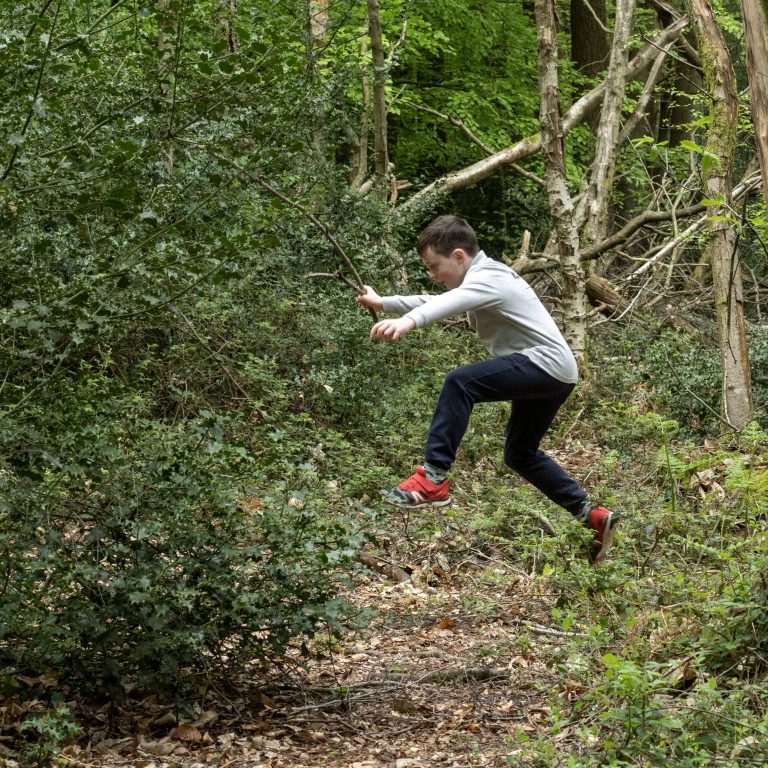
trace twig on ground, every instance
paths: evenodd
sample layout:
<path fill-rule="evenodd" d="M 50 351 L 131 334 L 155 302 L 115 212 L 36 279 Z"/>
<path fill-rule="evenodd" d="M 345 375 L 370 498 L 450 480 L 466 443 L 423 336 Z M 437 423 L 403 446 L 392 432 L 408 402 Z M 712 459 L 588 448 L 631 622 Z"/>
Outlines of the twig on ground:
<path fill-rule="evenodd" d="M 528 620 L 518 619 L 509 620 L 512 625 L 520 625 L 525 627 L 535 634 L 557 637 L 568 638 L 574 638 L 585 637 L 584 633 L 565 631 L 547 627 Z"/>
<path fill-rule="evenodd" d="M 533 511 L 532 515 L 538 519 L 542 529 L 547 535 L 552 536 L 556 536 L 556 531 L 554 527 L 547 517 L 541 513 Z"/>
<path fill-rule="evenodd" d="M 396 580 L 400 583 L 411 581 L 411 575 L 405 570 L 396 565 L 377 556 L 374 556 L 360 550 L 357 555 L 357 560 L 364 565 L 388 576 Z"/>
<path fill-rule="evenodd" d="M 411 682 L 418 684 L 425 683 L 441 683 L 455 681 L 485 681 L 509 677 L 509 671 L 506 669 L 486 667 L 478 667 L 468 668 L 459 667 L 455 668 L 433 671 Z"/>

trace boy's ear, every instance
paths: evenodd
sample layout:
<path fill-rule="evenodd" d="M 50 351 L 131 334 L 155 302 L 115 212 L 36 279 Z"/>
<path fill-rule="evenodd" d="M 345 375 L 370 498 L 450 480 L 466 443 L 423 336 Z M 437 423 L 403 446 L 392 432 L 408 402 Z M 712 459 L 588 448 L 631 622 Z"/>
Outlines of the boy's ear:
<path fill-rule="evenodd" d="M 469 257 L 465 250 L 460 248 L 456 248 L 451 252 L 451 256 L 457 260 L 461 262 L 467 260 Z"/>

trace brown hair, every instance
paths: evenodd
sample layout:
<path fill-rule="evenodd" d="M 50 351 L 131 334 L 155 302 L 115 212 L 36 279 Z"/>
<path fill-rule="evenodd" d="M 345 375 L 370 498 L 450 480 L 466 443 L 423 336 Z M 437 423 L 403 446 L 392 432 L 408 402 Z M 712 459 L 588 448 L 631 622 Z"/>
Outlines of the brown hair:
<path fill-rule="evenodd" d="M 431 248 L 437 255 L 448 256 L 455 249 L 459 248 L 465 251 L 470 257 L 474 257 L 479 251 L 479 247 L 476 234 L 472 227 L 463 219 L 450 215 L 441 215 L 435 219 L 423 229 L 416 241 L 416 250 L 422 257 L 427 248 Z"/>

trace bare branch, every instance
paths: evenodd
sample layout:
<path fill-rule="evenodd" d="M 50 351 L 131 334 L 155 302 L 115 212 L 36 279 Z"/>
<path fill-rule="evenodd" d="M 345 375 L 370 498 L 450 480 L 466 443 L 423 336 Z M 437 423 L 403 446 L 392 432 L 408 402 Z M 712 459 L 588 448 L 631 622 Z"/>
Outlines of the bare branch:
<path fill-rule="evenodd" d="M 411 580 L 410 574 L 402 568 L 379 557 L 363 551 L 359 551 L 357 555 L 357 560 L 364 565 L 385 575 L 401 583 L 407 582 Z"/>
<path fill-rule="evenodd" d="M 464 132 L 471 142 L 475 144 L 489 155 L 494 154 L 494 150 L 487 145 L 468 128 L 461 119 L 452 117 L 442 113 L 434 109 L 405 100 L 402 104 L 412 108 L 435 116 L 457 127 Z"/>
<path fill-rule="evenodd" d="M 290 198 L 278 190 L 258 174 L 245 168 L 230 158 L 215 151 L 203 144 L 178 137 L 174 139 L 181 143 L 204 151 L 221 162 L 235 169 L 256 183 L 271 194 L 301 213 L 316 227 L 331 244 L 336 252 L 342 259 L 353 276 L 356 282 L 356 290 L 360 293 L 364 292 L 362 279 L 352 261 L 325 224 L 318 219 L 315 215 L 304 206 Z M 374 310 L 368 309 L 375 321 L 377 316 Z"/>
<path fill-rule="evenodd" d="M 632 114 L 620 132 L 618 139 L 618 144 L 621 145 L 630 135 L 640 121 L 645 115 L 645 111 L 654 89 L 662 70 L 662 66 L 673 43 L 669 43 L 658 55 L 647 78 L 642 92 L 636 103 Z"/>

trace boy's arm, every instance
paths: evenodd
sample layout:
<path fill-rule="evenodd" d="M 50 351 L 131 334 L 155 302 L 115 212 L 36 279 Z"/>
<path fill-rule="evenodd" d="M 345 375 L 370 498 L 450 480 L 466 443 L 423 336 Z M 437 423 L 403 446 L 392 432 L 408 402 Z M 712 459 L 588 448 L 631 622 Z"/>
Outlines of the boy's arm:
<path fill-rule="evenodd" d="M 480 281 L 472 282 L 466 282 L 461 285 L 444 293 L 433 296 L 421 297 L 428 300 L 414 306 L 406 313 L 407 317 L 413 320 L 417 329 L 452 316 L 483 308 L 488 308 L 501 305 L 503 298 L 501 294 L 500 286 Z"/>
<path fill-rule="evenodd" d="M 388 314 L 392 314 L 398 316 L 402 316 L 411 311 L 421 306 L 435 297 L 431 295 L 424 294 L 420 295 L 396 295 L 383 297 L 383 311 Z"/>
<path fill-rule="evenodd" d="M 393 296 L 380 296 L 371 286 L 363 285 L 364 293 L 357 295 L 357 301 L 362 307 L 373 309 L 374 311 L 401 316 L 429 300 L 433 296 L 427 295 Z"/>
<path fill-rule="evenodd" d="M 363 286 L 364 292 L 357 295 L 357 303 L 364 307 L 379 312 L 383 311 L 383 300 L 371 286 L 365 285 Z"/>

